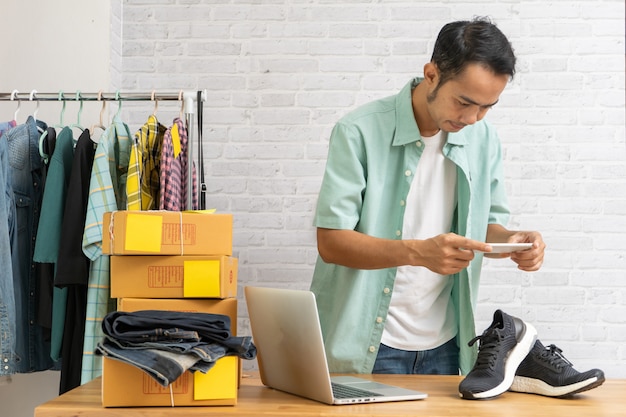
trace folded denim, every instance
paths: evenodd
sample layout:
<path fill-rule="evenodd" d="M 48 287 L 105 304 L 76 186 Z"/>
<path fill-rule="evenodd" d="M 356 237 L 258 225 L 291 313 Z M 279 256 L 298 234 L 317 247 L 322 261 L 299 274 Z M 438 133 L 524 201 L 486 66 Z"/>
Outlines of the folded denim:
<path fill-rule="evenodd" d="M 189 339 L 196 340 L 206 339 L 220 342 L 226 340 L 230 337 L 230 316 L 218 314 L 178 312 L 155 310 L 142 310 L 133 312 L 116 311 L 108 314 L 103 318 L 102 327 L 104 334 L 109 335 L 117 339 L 132 342 L 136 342 Z"/>
<path fill-rule="evenodd" d="M 170 351 L 151 348 L 137 349 L 124 349 L 120 348 L 114 344 L 103 342 L 96 345 L 96 353 L 134 366 L 144 371 L 162 386 L 166 387 L 179 378 L 182 374 L 188 370 L 193 372 L 198 371 L 205 373 L 209 371 L 214 365 L 216 361 L 226 355 L 227 350 L 222 346 L 216 344 L 206 349 L 212 351 L 210 359 L 200 359 L 194 352 L 180 353 Z"/>
<path fill-rule="evenodd" d="M 133 365 L 141 369 L 163 386 L 168 386 L 186 371 L 199 371 L 205 373 L 211 369 L 217 360 L 225 356 L 237 356 L 243 359 L 253 359 L 256 355 L 256 349 L 250 337 L 238 337 L 230 335 L 230 317 L 223 315 L 200 313 L 189 313 L 152 310 L 145 310 L 134 312 L 111 312 L 103 319 L 104 340 L 96 346 L 96 353 Z"/>

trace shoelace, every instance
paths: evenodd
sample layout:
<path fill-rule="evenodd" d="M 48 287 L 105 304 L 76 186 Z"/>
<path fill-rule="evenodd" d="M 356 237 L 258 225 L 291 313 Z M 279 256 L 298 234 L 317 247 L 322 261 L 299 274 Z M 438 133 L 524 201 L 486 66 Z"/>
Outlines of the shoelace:
<path fill-rule="evenodd" d="M 558 369 L 569 366 L 574 366 L 570 361 L 566 359 L 562 353 L 562 350 L 555 345 L 551 344 L 540 354 L 540 358 Z"/>
<path fill-rule="evenodd" d="M 492 369 L 495 365 L 499 353 L 501 336 L 496 330 L 495 328 L 488 328 L 482 335 L 474 337 L 473 339 L 468 342 L 468 346 L 473 346 L 476 342 L 480 340 L 478 356 L 475 364 L 474 369 Z"/>

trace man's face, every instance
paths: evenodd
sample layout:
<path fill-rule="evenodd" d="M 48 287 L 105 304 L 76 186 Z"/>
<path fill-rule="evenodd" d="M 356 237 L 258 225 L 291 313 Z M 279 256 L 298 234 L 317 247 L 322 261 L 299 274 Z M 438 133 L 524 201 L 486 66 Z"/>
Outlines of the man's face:
<path fill-rule="evenodd" d="M 492 71 L 479 64 L 472 63 L 467 65 L 463 72 L 441 85 L 437 81 L 430 90 L 427 97 L 428 112 L 433 120 L 441 130 L 448 132 L 458 132 L 464 127 L 475 123 L 483 118 L 489 109 L 497 103 L 501 94 L 509 80 L 509 75 L 503 74 L 496 74 Z"/>

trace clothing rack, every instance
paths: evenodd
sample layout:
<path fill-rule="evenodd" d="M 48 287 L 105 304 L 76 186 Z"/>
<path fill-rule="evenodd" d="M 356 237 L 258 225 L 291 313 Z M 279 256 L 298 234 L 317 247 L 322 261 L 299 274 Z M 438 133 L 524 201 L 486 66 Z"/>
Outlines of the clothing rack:
<path fill-rule="evenodd" d="M 192 209 L 193 194 L 193 184 L 192 180 L 193 170 L 193 118 L 197 108 L 202 108 L 198 104 L 199 98 L 204 103 L 207 99 L 207 89 L 199 91 L 157 92 L 158 91 L 144 92 L 109 92 L 85 93 L 77 91 L 73 94 L 60 91 L 57 93 L 40 93 L 35 90 L 33 90 L 28 93 L 20 93 L 17 89 L 9 93 L 0 92 L 0 101 L 7 101 L 18 102 L 18 107 L 21 101 L 81 101 L 156 101 L 183 101 L 183 112 L 185 115 L 188 134 L 188 166 L 187 178 L 188 182 L 188 190 L 192 191 L 187 193 L 187 208 Z M 203 155 L 198 155 L 199 165 L 203 162 L 199 160 Z M 202 190 L 204 190 L 204 184 L 201 184 Z"/>

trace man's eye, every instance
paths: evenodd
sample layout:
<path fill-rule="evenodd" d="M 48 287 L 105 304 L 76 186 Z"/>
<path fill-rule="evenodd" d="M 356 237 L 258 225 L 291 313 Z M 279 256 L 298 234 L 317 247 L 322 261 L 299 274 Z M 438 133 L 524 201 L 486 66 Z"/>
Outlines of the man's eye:
<path fill-rule="evenodd" d="M 462 101 L 458 101 L 459 105 L 465 107 L 469 106 L 471 104 L 463 102 Z"/>

